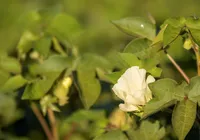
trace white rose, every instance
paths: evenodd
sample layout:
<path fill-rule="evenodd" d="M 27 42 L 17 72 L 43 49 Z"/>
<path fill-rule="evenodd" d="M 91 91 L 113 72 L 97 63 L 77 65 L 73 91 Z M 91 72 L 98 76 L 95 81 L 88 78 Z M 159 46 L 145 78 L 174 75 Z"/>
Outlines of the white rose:
<path fill-rule="evenodd" d="M 117 96 L 124 101 L 124 104 L 120 104 L 119 106 L 121 110 L 128 112 L 135 111 L 139 111 L 139 110 L 138 106 L 143 105 L 144 105 L 152 98 L 152 94 L 148 86 L 148 84 L 153 82 L 155 81 L 154 77 L 150 75 L 149 75 L 146 80 L 146 70 L 144 69 L 139 69 L 139 67 L 137 66 L 133 66 L 125 71 L 125 72 L 118 80 L 118 82 L 114 85 L 112 89 Z"/>

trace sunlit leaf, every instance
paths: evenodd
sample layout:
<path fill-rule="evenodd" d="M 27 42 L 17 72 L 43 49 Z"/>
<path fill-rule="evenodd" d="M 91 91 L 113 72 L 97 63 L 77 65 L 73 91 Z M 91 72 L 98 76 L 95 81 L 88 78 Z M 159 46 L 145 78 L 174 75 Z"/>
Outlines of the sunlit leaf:
<path fill-rule="evenodd" d="M 127 18 L 126 18 L 118 20 L 112 21 L 113 24 L 122 31 L 132 36 L 138 36 L 147 38 L 151 40 L 155 37 L 155 25 L 153 25 L 150 21 L 140 17 L 129 17 Z"/>

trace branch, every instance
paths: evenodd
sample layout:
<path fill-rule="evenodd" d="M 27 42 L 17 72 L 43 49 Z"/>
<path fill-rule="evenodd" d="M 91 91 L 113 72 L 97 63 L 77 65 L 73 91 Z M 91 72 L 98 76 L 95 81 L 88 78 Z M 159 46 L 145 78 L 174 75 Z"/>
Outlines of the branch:
<path fill-rule="evenodd" d="M 168 58 L 171 62 L 176 68 L 180 73 L 186 81 L 188 83 L 190 83 L 190 79 L 189 78 L 186 74 L 181 68 L 170 55 L 166 52 L 165 52 Z"/>
<path fill-rule="evenodd" d="M 31 103 L 31 108 L 35 115 L 39 121 L 48 139 L 49 140 L 53 140 L 53 138 L 50 130 L 44 118 L 41 113 L 38 109 L 36 105 L 33 103 Z"/>
<path fill-rule="evenodd" d="M 52 110 L 53 109 L 48 108 L 48 116 L 50 123 L 53 136 L 54 140 L 58 140 L 58 136 L 57 125 L 54 113 Z"/>

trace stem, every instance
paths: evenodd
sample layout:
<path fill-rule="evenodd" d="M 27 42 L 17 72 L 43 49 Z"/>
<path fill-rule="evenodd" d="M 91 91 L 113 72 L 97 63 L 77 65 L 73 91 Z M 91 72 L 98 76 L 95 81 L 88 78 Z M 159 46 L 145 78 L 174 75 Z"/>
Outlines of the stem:
<path fill-rule="evenodd" d="M 200 75 L 200 58 L 199 47 L 193 40 L 193 38 L 190 31 L 189 32 L 189 37 L 192 43 L 193 47 L 192 47 L 195 53 L 197 61 L 196 59 L 196 61 L 197 67 L 197 72 L 199 77 Z"/>
<path fill-rule="evenodd" d="M 166 52 L 166 54 L 168 58 L 176 68 L 180 73 L 186 81 L 188 83 L 190 83 L 190 79 L 189 78 L 186 74 L 181 68 L 170 55 Z"/>
<path fill-rule="evenodd" d="M 41 113 L 38 109 L 36 105 L 33 103 L 31 103 L 31 108 L 35 115 L 39 121 L 48 139 L 49 140 L 53 140 L 51 132 L 44 118 Z"/>
<path fill-rule="evenodd" d="M 64 140 L 70 140 L 71 135 L 72 135 L 75 130 L 77 126 L 75 123 L 71 125 L 73 126 L 72 127 L 70 131 L 64 136 Z"/>
<path fill-rule="evenodd" d="M 48 116 L 50 123 L 53 136 L 54 140 L 58 140 L 58 134 L 57 131 L 58 133 L 57 129 L 57 125 L 54 113 L 52 110 L 52 109 L 49 108 L 48 111 Z"/>

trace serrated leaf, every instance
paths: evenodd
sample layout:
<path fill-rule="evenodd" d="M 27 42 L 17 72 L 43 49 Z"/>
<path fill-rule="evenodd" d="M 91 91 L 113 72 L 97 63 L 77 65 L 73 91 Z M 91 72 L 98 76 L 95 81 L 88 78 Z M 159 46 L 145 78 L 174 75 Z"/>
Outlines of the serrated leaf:
<path fill-rule="evenodd" d="M 126 18 L 119 20 L 112 21 L 113 24 L 122 31 L 132 36 L 138 36 L 147 38 L 151 40 L 155 37 L 155 25 L 150 22 L 150 21 L 140 17 L 129 17 L 127 18 Z"/>
<path fill-rule="evenodd" d="M 143 38 L 138 38 L 133 40 L 125 47 L 124 52 L 125 53 L 132 53 L 136 55 L 137 57 L 142 58 L 146 57 L 147 53 L 147 48 L 149 47 L 150 43 L 151 42 L 147 39 Z"/>
<path fill-rule="evenodd" d="M 157 121 L 153 123 L 149 121 L 142 121 L 141 125 L 140 125 L 139 129 L 134 130 L 130 130 L 127 132 L 129 137 L 130 137 L 131 140 L 158 140 L 162 139 L 165 135 L 166 132 L 164 127 L 161 127 L 160 129 L 160 125 L 158 121 Z"/>
<path fill-rule="evenodd" d="M 200 102 L 200 91 L 199 93 L 200 89 L 200 77 L 198 76 L 191 78 L 191 80 L 189 86 L 189 90 L 188 97 L 191 101 L 196 102 L 194 103 Z"/>
<path fill-rule="evenodd" d="M 101 135 L 93 139 L 96 140 L 128 140 L 128 139 L 123 133 L 121 130 L 113 130 L 115 131 L 111 131 Z"/>
<path fill-rule="evenodd" d="M 184 140 L 186 136 L 192 127 L 194 123 L 196 116 L 196 114 L 197 104 L 189 100 L 184 100 L 180 102 L 179 102 L 175 107 L 173 111 L 172 118 L 172 122 L 173 128 L 175 132 L 179 139 L 180 140 Z"/>
<path fill-rule="evenodd" d="M 175 102 L 174 98 L 173 98 L 175 90 L 175 89 L 177 85 L 176 81 L 175 81 L 171 79 L 165 78 L 166 79 L 162 79 L 150 84 L 149 83 L 149 88 L 150 88 L 153 94 L 154 98 L 147 103 L 144 108 L 144 112 L 142 116 L 142 118 L 145 118 L 150 115 L 161 110 L 170 106 L 174 104 Z"/>
<path fill-rule="evenodd" d="M 11 77 L 6 81 L 4 85 L 0 87 L 0 91 L 5 92 L 13 91 L 25 85 L 28 81 L 25 79 L 20 75 L 16 75 L 16 76 Z"/>
<path fill-rule="evenodd" d="M 175 27 L 169 24 L 169 26 L 168 24 L 164 32 L 163 37 L 164 48 L 175 40 L 179 35 L 182 28 L 183 27 Z"/>
<path fill-rule="evenodd" d="M 53 84 L 58 77 L 60 73 L 48 73 L 48 76 L 46 73 L 46 76 L 42 79 L 38 80 L 33 83 L 28 84 L 26 87 L 22 97 L 23 101 L 25 99 L 33 100 L 37 100 L 44 96 L 51 88 Z"/>
<path fill-rule="evenodd" d="M 60 72 L 64 70 L 65 68 L 73 66 L 72 65 L 73 59 L 70 57 L 63 56 L 59 55 L 53 55 L 51 56 L 43 62 L 40 64 L 33 64 L 29 66 L 30 73 L 34 75 L 39 74 L 43 74 L 51 72 Z"/>

